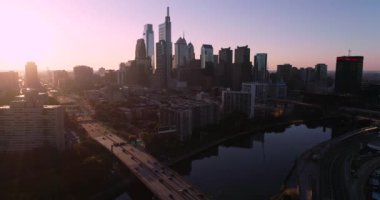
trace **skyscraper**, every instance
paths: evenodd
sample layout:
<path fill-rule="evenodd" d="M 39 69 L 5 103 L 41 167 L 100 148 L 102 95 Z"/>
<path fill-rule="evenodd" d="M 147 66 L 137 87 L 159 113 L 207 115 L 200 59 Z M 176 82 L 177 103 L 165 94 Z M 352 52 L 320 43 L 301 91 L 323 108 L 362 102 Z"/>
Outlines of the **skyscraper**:
<path fill-rule="evenodd" d="M 322 63 L 315 65 L 315 78 L 317 81 L 326 80 L 327 78 L 327 65 L 325 64 L 320 64 Z"/>
<path fill-rule="evenodd" d="M 252 64 L 250 61 L 250 48 L 247 47 L 249 46 L 244 46 L 240 47 L 238 46 L 235 50 L 235 62 L 232 71 L 232 89 L 235 90 L 240 90 L 243 82 L 250 82 L 253 80 L 252 75 Z"/>
<path fill-rule="evenodd" d="M 156 63 L 155 78 L 155 82 L 154 86 L 158 87 L 159 88 L 166 88 L 167 86 L 167 74 L 170 73 L 169 68 L 168 70 L 167 60 L 168 58 L 166 52 L 167 54 L 166 48 L 167 46 L 165 41 L 164 40 L 160 40 L 157 44 L 156 42 Z"/>
<path fill-rule="evenodd" d="M 144 39 L 138 39 L 137 42 L 135 52 L 135 59 L 145 59 L 147 57 L 146 50 L 145 46 Z"/>
<path fill-rule="evenodd" d="M 277 65 L 277 77 L 278 79 L 286 82 L 290 80 L 291 76 L 292 65 L 290 64 L 284 64 L 282 65 Z"/>
<path fill-rule="evenodd" d="M 240 47 L 238 46 L 235 50 L 235 63 L 250 63 L 250 47 L 249 49 L 247 45 L 245 46 Z"/>
<path fill-rule="evenodd" d="M 213 49 L 212 45 L 207 44 L 203 44 L 201 48 L 201 65 L 202 69 L 204 69 L 206 68 L 206 64 L 209 63 L 213 63 L 214 59 L 213 54 Z"/>
<path fill-rule="evenodd" d="M 362 56 L 344 56 L 340 57 L 337 57 L 336 71 L 335 78 L 335 92 L 340 93 L 347 94 L 345 93 L 351 94 L 355 94 L 359 92 L 360 92 L 362 78 L 363 64 L 364 57 Z"/>
<path fill-rule="evenodd" d="M 189 56 L 189 51 L 187 43 L 185 39 L 185 38 L 180 37 L 175 44 L 175 59 L 174 57 L 175 63 L 175 68 L 184 67 L 189 61 L 190 60 Z"/>
<path fill-rule="evenodd" d="M 261 82 L 265 82 L 267 79 L 267 54 L 265 53 L 259 53 L 254 56 L 254 69 L 253 73 L 254 77 L 254 81 Z"/>
<path fill-rule="evenodd" d="M 154 33 L 152 24 L 146 24 L 144 27 L 143 39 L 144 39 L 146 51 L 146 55 L 151 59 L 152 66 L 154 66 Z"/>
<path fill-rule="evenodd" d="M 218 75 L 220 84 L 225 87 L 232 87 L 232 61 L 233 53 L 230 47 L 228 48 L 221 48 L 221 50 L 219 50 L 219 63 L 216 70 Z"/>
<path fill-rule="evenodd" d="M 83 90 L 88 89 L 90 89 L 93 85 L 93 70 L 92 68 L 87 66 L 82 65 L 80 66 L 75 66 L 73 69 L 74 75 L 74 79 L 77 89 Z"/>
<path fill-rule="evenodd" d="M 190 42 L 188 45 L 188 52 L 190 61 L 196 60 L 195 59 L 194 47 L 192 43 Z"/>
<path fill-rule="evenodd" d="M 165 22 L 159 25 L 159 43 L 162 44 L 160 40 L 165 41 L 165 46 L 166 44 L 165 50 L 166 60 L 167 70 L 170 70 L 171 72 L 172 66 L 172 49 L 171 30 L 171 24 L 169 12 L 169 7 L 167 7 L 167 15 L 165 18 Z M 170 77 L 171 76 L 166 77 L 169 79 Z"/>
<path fill-rule="evenodd" d="M 145 44 L 143 39 L 139 39 L 137 40 L 136 49 L 135 59 L 131 64 L 131 68 L 130 72 L 132 76 L 130 78 L 131 83 L 134 84 L 145 86 L 149 86 L 150 82 L 151 72 L 152 72 L 151 61 L 150 57 L 147 57 L 146 53 Z"/>
<path fill-rule="evenodd" d="M 41 87 L 38 75 L 37 66 L 34 62 L 27 62 L 25 68 L 25 79 L 24 86 L 28 88 L 33 88 L 37 89 Z"/>

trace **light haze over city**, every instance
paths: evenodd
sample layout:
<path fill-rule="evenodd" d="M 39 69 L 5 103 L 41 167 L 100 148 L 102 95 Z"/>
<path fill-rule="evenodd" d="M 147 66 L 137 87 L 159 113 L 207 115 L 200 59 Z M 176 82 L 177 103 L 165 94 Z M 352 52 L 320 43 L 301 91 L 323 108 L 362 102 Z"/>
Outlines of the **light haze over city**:
<path fill-rule="evenodd" d="M 301 67 L 313 66 L 318 63 L 327 63 L 330 70 L 335 70 L 336 57 L 348 54 L 348 50 L 352 49 L 352 55 L 364 55 L 364 70 L 378 70 L 380 65 L 378 59 L 380 42 L 379 37 L 380 1 L 374 0 L 365 1 L 343 0 L 330 1 L 276 0 L 265 1 L 247 0 L 195 0 L 189 1 L 181 0 L 175 1 L 139 0 L 83 1 L 72 0 L 68 1 L 34 0 L 28 1 L 14 0 L 0 6 L 0 24 L 2 24 L 2 33 L 0 39 L 0 71 L 11 70 L 22 70 L 27 61 L 35 61 L 40 69 L 71 69 L 76 65 L 87 65 L 96 69 L 100 67 L 118 69 L 119 63 L 134 59 L 136 40 L 142 37 L 144 25 L 149 23 L 154 25 L 155 42 L 158 42 L 158 25 L 163 22 L 166 12 L 166 7 L 169 6 L 172 25 L 172 41 L 174 42 L 184 34 L 187 41 L 194 43 L 196 58 L 199 58 L 201 44 L 212 44 L 215 52 L 222 48 L 248 45 L 251 50 L 251 62 L 255 53 L 268 53 L 268 69 L 273 70 L 279 64 L 290 63 L 294 66 Z"/>

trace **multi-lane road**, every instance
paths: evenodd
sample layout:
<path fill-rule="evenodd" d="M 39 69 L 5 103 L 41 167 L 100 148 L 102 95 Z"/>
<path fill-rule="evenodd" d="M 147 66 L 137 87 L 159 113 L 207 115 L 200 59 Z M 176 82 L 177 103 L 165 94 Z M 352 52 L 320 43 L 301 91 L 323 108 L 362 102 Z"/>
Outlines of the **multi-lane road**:
<path fill-rule="evenodd" d="M 88 133 L 91 137 L 110 151 L 123 163 L 128 167 L 133 174 L 143 183 L 160 199 L 176 199 L 180 200 L 207 199 L 205 195 L 198 189 L 187 182 L 179 175 L 174 171 L 158 162 L 154 157 L 142 150 L 126 143 L 126 141 L 111 132 L 105 127 L 98 123 L 92 122 L 83 122 L 82 126 Z"/>

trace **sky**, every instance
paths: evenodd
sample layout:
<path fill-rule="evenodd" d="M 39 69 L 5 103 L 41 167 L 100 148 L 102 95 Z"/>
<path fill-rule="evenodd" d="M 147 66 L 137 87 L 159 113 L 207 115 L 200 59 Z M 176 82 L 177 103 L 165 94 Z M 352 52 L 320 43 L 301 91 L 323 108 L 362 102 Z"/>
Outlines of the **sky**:
<path fill-rule="evenodd" d="M 158 25 L 165 21 L 166 7 L 170 5 L 170 13 L 172 25 L 172 39 L 173 43 L 184 34 L 187 42 L 192 42 L 195 48 L 196 57 L 199 58 L 201 44 L 211 44 L 214 48 L 214 54 L 217 54 L 220 48 L 230 47 L 234 49 L 238 46 L 248 45 L 251 50 L 251 61 L 255 53 L 268 53 L 268 69 L 273 70 L 279 64 L 289 63 L 297 67 L 313 66 L 318 63 L 327 63 L 330 70 L 335 70 L 336 57 L 348 54 L 350 48 L 352 55 L 364 55 L 364 70 L 380 70 L 380 0 L 359 1 L 355 0 L 105 0 L 0 0 L 0 71 L 15 70 L 23 70 L 26 61 L 35 61 L 40 70 L 66 69 L 70 70 L 77 65 L 88 65 L 96 70 L 101 67 L 109 69 L 117 69 L 120 63 L 134 59 L 136 40 L 142 37 L 144 24 L 153 23 L 155 42 L 158 38 Z"/>

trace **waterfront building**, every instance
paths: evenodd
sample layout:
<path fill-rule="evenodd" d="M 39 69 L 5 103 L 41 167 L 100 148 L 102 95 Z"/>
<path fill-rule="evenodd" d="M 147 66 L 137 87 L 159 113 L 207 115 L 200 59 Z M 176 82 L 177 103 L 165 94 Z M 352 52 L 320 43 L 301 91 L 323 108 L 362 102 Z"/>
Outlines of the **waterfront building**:
<path fill-rule="evenodd" d="M 361 85 L 362 79 L 363 67 L 363 63 L 364 57 L 362 56 L 344 56 L 340 57 L 337 57 L 337 60 L 335 76 L 335 92 L 343 94 L 356 94 L 360 92 Z"/>

